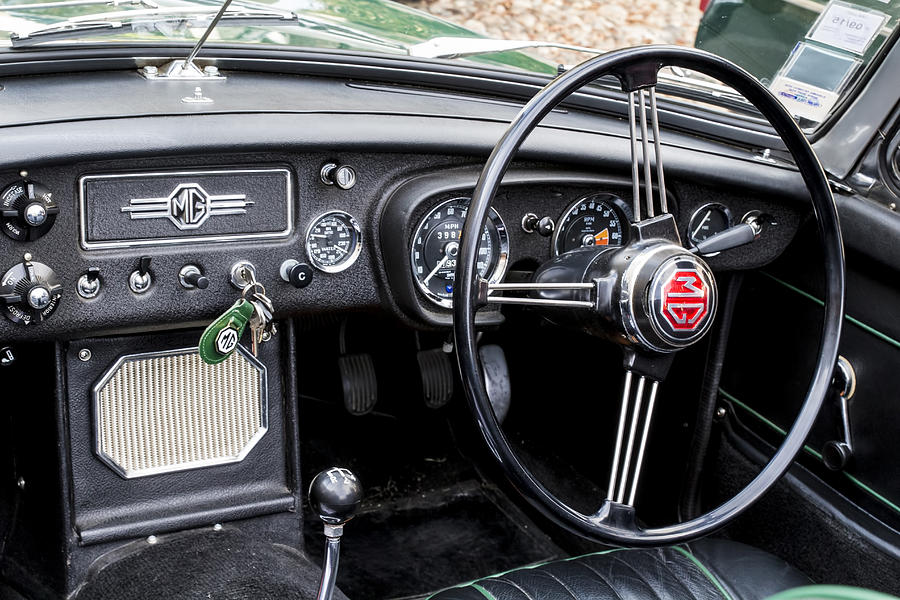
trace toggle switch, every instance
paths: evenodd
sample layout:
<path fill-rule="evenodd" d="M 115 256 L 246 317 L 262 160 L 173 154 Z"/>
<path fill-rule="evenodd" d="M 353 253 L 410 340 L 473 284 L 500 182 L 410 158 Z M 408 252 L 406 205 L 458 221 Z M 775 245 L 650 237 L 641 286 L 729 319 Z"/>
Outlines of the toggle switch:
<path fill-rule="evenodd" d="M 147 256 L 140 257 L 138 268 L 131 273 L 129 277 L 129 288 L 136 294 L 142 294 L 148 291 L 152 284 L 152 276 L 149 270 L 151 261 L 151 257 Z"/>
<path fill-rule="evenodd" d="M 78 295 L 84 299 L 91 299 L 96 297 L 99 293 L 101 288 L 100 271 L 99 267 L 89 267 L 85 273 L 81 275 L 77 281 L 76 287 Z"/>

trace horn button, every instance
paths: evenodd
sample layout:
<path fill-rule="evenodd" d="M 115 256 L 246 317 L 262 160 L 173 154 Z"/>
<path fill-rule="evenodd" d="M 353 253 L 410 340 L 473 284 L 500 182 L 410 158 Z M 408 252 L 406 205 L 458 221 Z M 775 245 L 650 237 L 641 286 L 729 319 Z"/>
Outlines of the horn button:
<path fill-rule="evenodd" d="M 656 235 L 638 239 L 624 247 L 579 249 L 561 255 L 542 265 L 535 274 L 533 281 L 537 283 L 553 283 L 578 281 L 595 283 L 594 289 L 565 292 L 545 290 L 531 292 L 538 298 L 592 300 L 593 309 L 553 309 L 547 316 L 554 322 L 573 325 L 621 344 L 656 353 L 670 353 L 695 343 L 709 331 L 714 320 L 717 306 L 717 289 L 713 273 L 703 260 L 687 251 L 678 244 L 677 233 L 666 235 L 668 227 L 656 226 L 651 231 Z"/>

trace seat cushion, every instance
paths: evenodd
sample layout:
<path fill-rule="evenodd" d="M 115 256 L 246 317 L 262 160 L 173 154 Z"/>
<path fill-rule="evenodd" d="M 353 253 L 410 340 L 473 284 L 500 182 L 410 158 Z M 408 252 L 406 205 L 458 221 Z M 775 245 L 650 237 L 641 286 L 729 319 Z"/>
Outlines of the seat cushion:
<path fill-rule="evenodd" d="M 614 549 L 518 569 L 445 590 L 431 597 L 436 600 L 615 600 L 692 599 L 761 600 L 779 591 L 811 583 L 806 576 L 772 555 L 740 543 L 724 540 L 703 540 L 684 546 L 644 549 Z"/>

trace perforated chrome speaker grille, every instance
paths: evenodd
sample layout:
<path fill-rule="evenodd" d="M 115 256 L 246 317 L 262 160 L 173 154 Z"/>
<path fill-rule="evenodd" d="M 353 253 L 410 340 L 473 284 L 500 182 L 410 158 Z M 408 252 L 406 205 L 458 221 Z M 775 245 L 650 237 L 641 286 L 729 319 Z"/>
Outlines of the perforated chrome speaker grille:
<path fill-rule="evenodd" d="M 131 478 L 241 461 L 265 433 L 267 428 L 266 368 L 241 345 L 228 359 L 216 365 L 209 365 L 202 361 L 195 348 L 123 356 L 107 370 L 93 390 L 95 440 L 97 456 L 124 477 Z"/>

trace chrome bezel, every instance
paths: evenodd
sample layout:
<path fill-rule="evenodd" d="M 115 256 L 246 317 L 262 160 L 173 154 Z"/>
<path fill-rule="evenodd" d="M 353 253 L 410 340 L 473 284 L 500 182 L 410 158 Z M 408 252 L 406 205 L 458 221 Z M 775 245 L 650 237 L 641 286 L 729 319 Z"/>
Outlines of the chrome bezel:
<path fill-rule="evenodd" d="M 307 228 L 305 236 L 305 249 L 307 257 L 312 265 L 321 271 L 328 273 L 336 273 L 344 271 L 355 263 L 361 253 L 362 247 L 362 234 L 361 229 L 357 221 L 353 215 L 341 210 L 330 210 L 319 215 L 312 220 Z M 339 216 L 344 219 L 353 229 L 356 235 L 354 247 L 351 250 L 341 261 L 332 265 L 326 265 L 321 263 L 314 255 L 311 250 L 310 243 L 310 236 L 312 229 L 324 219 L 333 216 Z"/>
<path fill-rule="evenodd" d="M 699 242 L 693 238 L 694 220 L 705 210 L 713 208 L 721 211 L 726 217 L 727 223 L 727 227 L 731 227 L 734 223 L 732 214 L 729 208 L 724 204 L 717 202 L 709 202 L 702 205 L 692 212 L 687 225 L 687 238 L 690 244 L 694 246 Z M 705 256 L 714 256 L 719 253 L 714 253 Z"/>
<path fill-rule="evenodd" d="M 411 274 L 420 292 L 432 302 L 442 307 L 450 309 L 453 305 L 452 299 L 440 297 L 424 285 L 416 273 L 415 254 L 415 241 L 425 224 L 435 212 L 452 203 L 460 203 L 468 205 L 471 201 L 471 197 L 461 196 L 448 199 L 432 207 L 422 218 L 418 223 L 410 240 L 410 258 Z M 508 233 L 505 223 L 499 213 L 494 207 L 490 207 L 488 214 L 488 220 L 496 229 L 499 242 L 499 254 L 497 262 L 488 279 L 489 283 L 499 283 L 505 275 L 508 266 L 510 246 Z"/>
<path fill-rule="evenodd" d="M 270 168 L 241 168 L 237 169 L 219 168 L 189 170 L 155 171 L 128 173 L 92 174 L 81 176 L 78 181 L 78 199 L 79 241 L 82 249 L 89 250 L 165 245 L 166 246 L 200 243 L 209 243 L 236 240 L 242 241 L 249 240 L 280 239 L 289 237 L 293 233 L 294 215 L 293 176 L 289 169 L 278 167 Z M 224 174 L 276 173 L 283 175 L 285 182 L 285 205 L 286 227 L 280 231 L 260 233 L 236 233 L 207 235 L 179 236 L 127 240 L 91 241 L 87 239 L 86 185 L 88 181 L 112 179 L 147 177 L 186 177 L 200 175 Z"/>
<path fill-rule="evenodd" d="M 625 226 L 626 222 L 630 228 L 631 220 L 631 216 L 625 212 L 625 205 L 623 201 L 615 195 L 607 192 L 594 192 L 580 197 L 568 205 L 557 220 L 551 240 L 551 252 L 552 256 L 559 256 L 558 245 L 558 239 L 563 230 L 562 226 L 570 216 L 572 212 L 576 207 L 589 198 L 596 196 L 606 196 L 618 200 L 622 205 L 616 202 L 604 199 L 600 201 L 609 205 L 616 213 L 623 224 L 622 231 L 623 238 L 621 243 L 616 247 L 624 245 L 628 227 Z"/>

